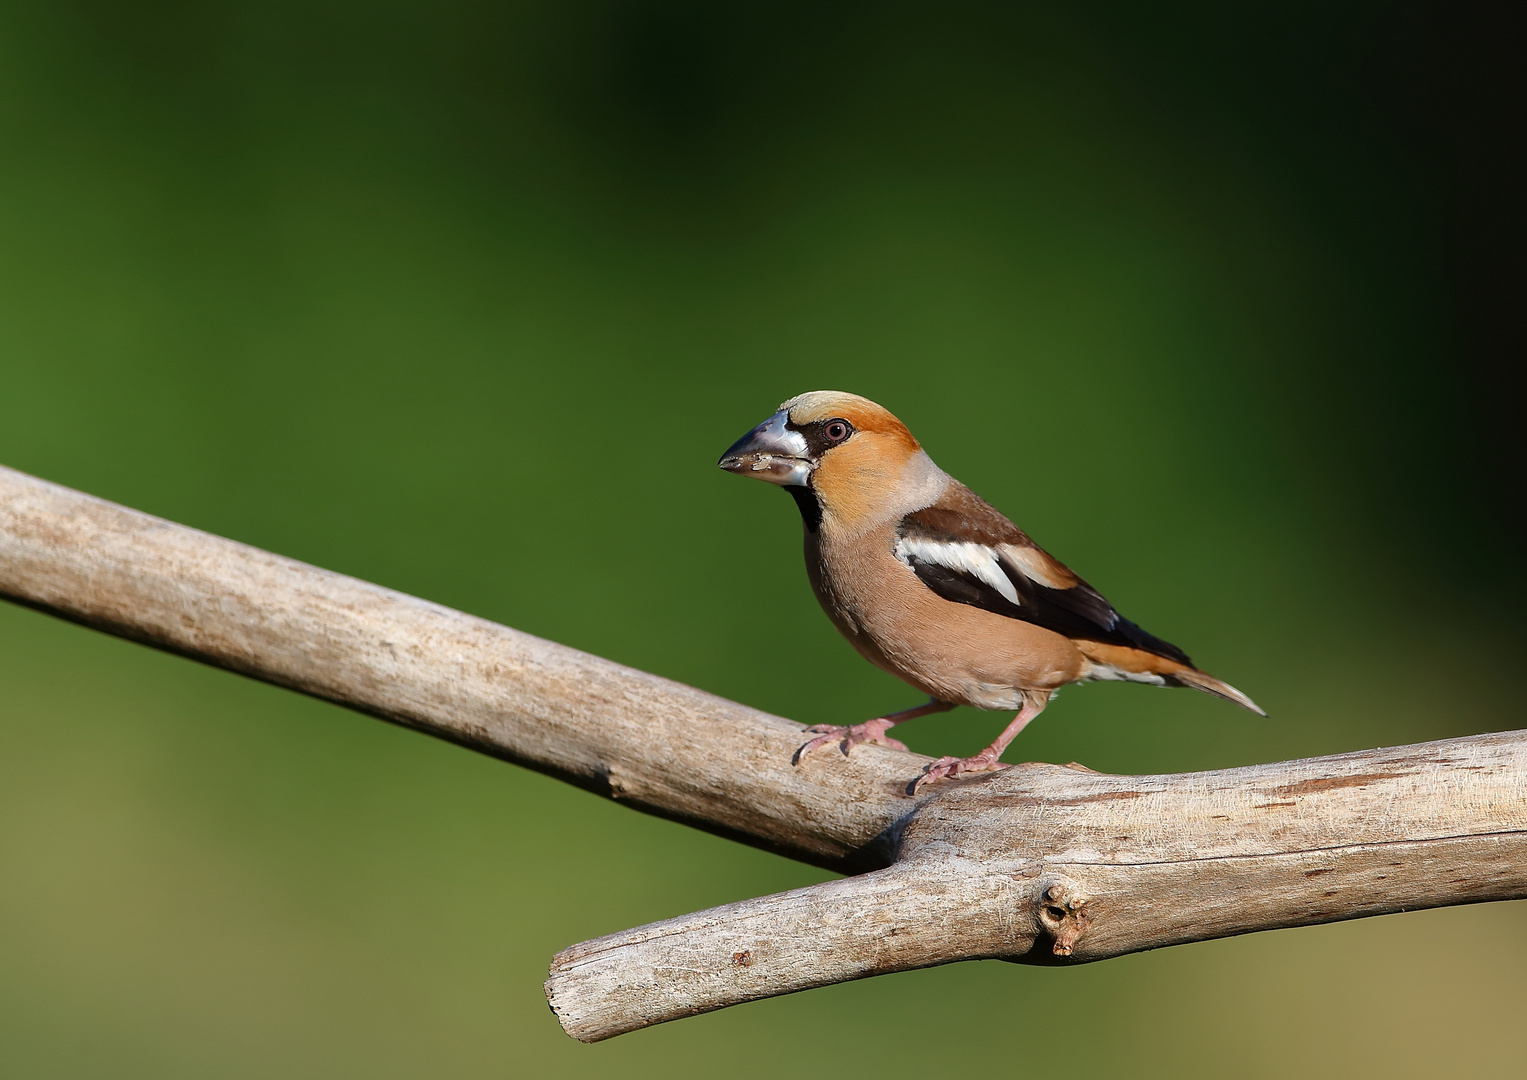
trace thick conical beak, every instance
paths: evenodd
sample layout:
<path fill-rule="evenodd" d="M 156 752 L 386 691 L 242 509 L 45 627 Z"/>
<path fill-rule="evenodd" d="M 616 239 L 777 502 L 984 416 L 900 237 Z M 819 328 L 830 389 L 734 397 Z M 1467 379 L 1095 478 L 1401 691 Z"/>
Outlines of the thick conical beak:
<path fill-rule="evenodd" d="M 750 476 L 783 486 L 805 486 L 815 465 L 810 459 L 806 440 L 800 433 L 786 428 L 788 414 L 782 410 L 743 436 L 724 453 L 718 463 L 720 468 L 739 475 Z"/>

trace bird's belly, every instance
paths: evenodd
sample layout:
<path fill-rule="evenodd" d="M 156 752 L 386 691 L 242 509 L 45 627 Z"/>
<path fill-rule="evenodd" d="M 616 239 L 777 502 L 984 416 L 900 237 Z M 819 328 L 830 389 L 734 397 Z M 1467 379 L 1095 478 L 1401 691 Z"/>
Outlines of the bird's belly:
<path fill-rule="evenodd" d="M 934 698 L 987 709 L 1021 708 L 1024 691 L 1052 690 L 1082 677 L 1088 666 L 1084 656 L 1067 638 L 1034 625 L 971 606 L 946 601 L 925 587 L 911 571 L 893 558 L 881 566 L 881 580 L 865 580 L 864 575 L 826 572 L 812 575 L 818 598 L 837 628 L 866 659 Z"/>
<path fill-rule="evenodd" d="M 946 618 L 934 629 L 917 622 L 868 627 L 867 635 L 888 662 L 880 665 L 938 699 L 988 709 L 1020 708 L 1026 691 L 1049 691 L 1076 680 L 1082 673 L 1083 659 L 1068 639 L 1031 625 L 970 607 L 970 612 L 989 619 Z"/>

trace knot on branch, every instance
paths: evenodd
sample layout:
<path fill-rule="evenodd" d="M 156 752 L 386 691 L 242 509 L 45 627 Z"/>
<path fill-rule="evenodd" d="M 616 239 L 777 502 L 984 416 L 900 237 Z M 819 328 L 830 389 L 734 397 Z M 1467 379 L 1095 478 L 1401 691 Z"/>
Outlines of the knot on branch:
<path fill-rule="evenodd" d="M 1086 931 L 1091 918 L 1088 906 L 1092 898 L 1079 889 L 1073 881 L 1051 878 L 1042 882 L 1035 895 L 1034 904 L 1036 917 L 1043 932 L 1053 940 L 1052 952 L 1055 956 L 1066 957 L 1071 956 L 1077 942 Z"/>

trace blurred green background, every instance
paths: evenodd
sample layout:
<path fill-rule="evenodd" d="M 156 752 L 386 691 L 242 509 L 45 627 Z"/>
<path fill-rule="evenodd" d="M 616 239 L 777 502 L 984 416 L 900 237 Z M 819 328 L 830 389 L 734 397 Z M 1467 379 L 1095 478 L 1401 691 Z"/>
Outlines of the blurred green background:
<path fill-rule="evenodd" d="M 41 0 L 0 5 L 0 462 L 166 517 L 442 602 L 807 722 L 858 720 L 917 700 L 839 641 L 808 593 L 790 500 L 716 471 L 718 452 L 790 394 L 828 386 L 871 395 L 904 418 L 942 465 L 997 504 L 1134 618 L 1267 706 L 1267 722 L 1201 695 L 1107 684 L 1067 691 L 1007 756 L 1137 772 L 1217 767 L 1520 727 L 1523 452 L 1516 434 L 1524 224 L 1519 18 L 1461 4 L 1081 5 L 1062 11 L 977 4 L 423 3 Z M 983 962 L 897 976 L 746 1006 L 584 1048 L 562 1035 L 540 995 L 547 960 L 566 944 L 667 916 L 823 879 L 822 872 L 615 806 L 540 776 L 329 706 L 5 605 L 0 614 L 0 1070 L 10 1077 L 823 1076 L 976 1068 L 1176 1076 L 1519 1075 L 1527 1048 L 1527 907 L 1511 904 L 1428 912 L 1196 945 L 1062 972 Z M 974 752 L 1007 718 L 964 710 L 898 731 L 924 753 Z M 791 642 L 790 675 L 754 662 L 759 642 Z"/>

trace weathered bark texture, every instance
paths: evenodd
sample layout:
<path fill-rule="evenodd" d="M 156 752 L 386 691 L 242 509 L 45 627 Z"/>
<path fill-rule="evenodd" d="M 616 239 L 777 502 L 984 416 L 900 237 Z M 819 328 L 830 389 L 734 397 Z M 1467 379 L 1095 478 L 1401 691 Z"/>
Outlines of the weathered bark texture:
<path fill-rule="evenodd" d="M 1527 732 L 1517 732 L 1191 775 L 1113 776 L 1031 764 L 947 790 L 918 809 L 904 825 L 896 863 L 890 869 L 694 914 L 573 946 L 555 958 L 546 989 L 568 1032 L 588 1041 L 739 1002 L 880 973 L 980 957 L 1042 963 L 1098 960 L 1134 951 L 1255 931 L 1452 904 L 1527 897 Z"/>
<path fill-rule="evenodd" d="M 348 706 L 542 771 L 650 812 L 695 824 L 827 868 L 848 871 L 886 866 L 892 854 L 882 835 L 916 803 L 897 794 L 927 760 L 872 746 L 855 755 L 853 770 L 833 769 L 832 754 L 791 769 L 802 726 L 704 692 L 410 596 L 176 524 L 0 467 L 0 596 L 121 636 Z"/>
<path fill-rule="evenodd" d="M 1039 764 L 904 794 L 928 758 L 871 746 L 790 763 L 802 726 L 446 608 L 170 523 L 0 467 L 0 595 L 63 617 L 333 701 L 547 772 L 636 807 L 858 876 L 719 908 L 573 946 L 554 959 L 546 993 L 565 1030 L 586 1042 L 749 1000 L 876 974 L 975 957 L 1064 964 L 1244 932 L 1443 905 L 1527 896 L 1527 731 L 1198 774 L 1120 777 Z"/>

